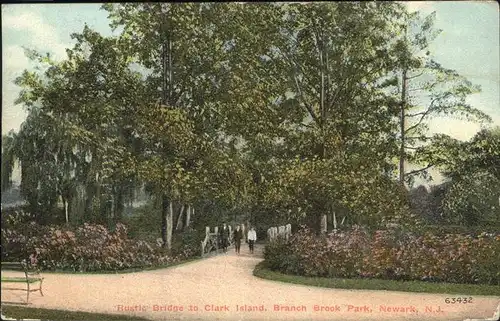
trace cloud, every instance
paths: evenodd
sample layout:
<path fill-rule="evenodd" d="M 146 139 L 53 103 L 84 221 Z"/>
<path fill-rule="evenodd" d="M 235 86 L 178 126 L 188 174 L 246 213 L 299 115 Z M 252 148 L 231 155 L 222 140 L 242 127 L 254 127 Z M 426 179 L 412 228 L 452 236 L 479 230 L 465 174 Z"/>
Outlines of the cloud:
<path fill-rule="evenodd" d="M 473 137 L 481 128 L 479 124 L 465 121 L 459 119 L 449 118 L 436 118 L 429 121 L 429 129 L 432 134 L 440 133 L 448 135 L 456 139 L 466 141 Z"/>
<path fill-rule="evenodd" d="M 20 126 L 25 119 L 27 115 L 26 111 L 19 105 L 14 105 L 14 102 L 18 95 L 20 90 L 13 82 L 16 77 L 25 69 L 29 69 L 33 66 L 31 62 L 25 55 L 22 46 L 17 44 L 10 44 L 4 40 L 3 42 L 2 55 L 2 132 L 2 136 L 12 130 L 18 130 Z M 4 36 L 12 30 L 20 30 L 22 23 L 26 24 L 26 21 L 20 20 L 16 22 L 12 20 L 12 16 L 7 13 L 9 8 L 2 6 L 2 36 Z M 12 176 L 13 181 L 20 182 L 20 168 L 16 164 Z M 13 29 L 11 24 L 15 24 Z"/>
<path fill-rule="evenodd" d="M 31 35 L 30 44 L 35 49 L 46 51 L 50 51 L 56 59 L 64 59 L 66 56 L 66 48 L 68 45 L 60 40 L 58 29 L 53 26 L 43 21 L 42 17 L 33 12 L 28 11 L 10 15 L 4 15 L 2 21 L 2 29 L 8 32 L 9 30 L 20 31 L 28 35 Z"/>
<path fill-rule="evenodd" d="M 12 45 L 4 47 L 2 51 L 2 62 L 3 60 L 2 69 L 3 77 L 12 79 L 19 72 L 31 66 L 30 60 L 24 55 L 24 50 L 21 46 L 17 45 Z"/>
<path fill-rule="evenodd" d="M 52 25 L 44 21 L 40 15 L 36 13 L 37 6 L 16 6 L 14 7 L 2 7 L 2 37 L 3 35 L 2 65 L 2 135 L 13 129 L 17 131 L 26 117 L 26 113 L 22 107 L 18 105 L 14 105 L 14 101 L 18 96 L 21 89 L 12 82 L 26 69 L 31 70 L 35 65 L 25 56 L 23 46 L 42 52 L 40 53 L 50 52 L 56 60 L 67 58 L 65 49 L 71 45 L 60 40 L 58 29 Z M 26 40 L 21 44 L 21 40 L 12 37 L 12 34 L 21 32 Z M 4 39 L 12 39 L 8 41 Z"/>
<path fill-rule="evenodd" d="M 407 1 L 405 3 L 410 12 L 417 11 L 421 11 L 424 13 L 430 13 L 434 11 L 433 3 L 430 1 Z"/>
<path fill-rule="evenodd" d="M 18 95 L 20 90 L 14 83 L 15 78 L 24 70 L 32 68 L 32 63 L 24 54 L 24 49 L 18 45 L 5 46 L 2 52 L 2 107 L 2 135 L 13 129 L 17 130 L 26 117 L 26 112 L 19 106 L 15 106 L 14 102 Z"/>

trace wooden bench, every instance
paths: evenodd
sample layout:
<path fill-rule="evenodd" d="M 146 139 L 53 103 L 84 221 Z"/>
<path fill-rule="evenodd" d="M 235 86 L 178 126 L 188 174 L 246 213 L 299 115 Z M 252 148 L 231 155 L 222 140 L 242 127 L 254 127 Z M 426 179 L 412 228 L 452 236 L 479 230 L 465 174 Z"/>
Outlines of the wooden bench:
<path fill-rule="evenodd" d="M 18 277 L 10 276 L 1 276 L 1 283 L 27 283 L 27 289 L 25 289 L 27 292 L 27 304 L 29 301 L 29 296 L 30 292 L 40 291 L 40 293 L 43 297 L 42 287 L 43 279 L 40 274 L 40 270 L 23 262 L 1 262 L 1 267 L 2 271 L 6 270 L 19 271 L 24 273 L 24 276 L 16 276 Z M 39 287 L 35 289 L 31 289 L 29 285 L 39 283 Z"/>

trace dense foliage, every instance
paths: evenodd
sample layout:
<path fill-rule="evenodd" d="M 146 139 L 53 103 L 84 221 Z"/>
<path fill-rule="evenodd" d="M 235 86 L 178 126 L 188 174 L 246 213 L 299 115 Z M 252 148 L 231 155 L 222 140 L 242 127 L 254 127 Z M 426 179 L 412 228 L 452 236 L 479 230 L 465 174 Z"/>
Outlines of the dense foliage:
<path fill-rule="evenodd" d="M 84 272 L 99 271 L 116 271 L 134 268 L 144 268 L 156 266 L 166 266 L 199 255 L 199 242 L 193 247 L 194 241 L 186 240 L 176 245 L 170 252 L 161 247 L 161 241 L 153 242 L 128 238 L 127 229 L 123 224 L 117 224 L 113 232 L 101 225 L 91 224 L 86 223 L 82 226 L 74 229 L 62 226 L 40 225 L 33 221 L 30 214 L 19 212 L 6 218 L 2 228 L 2 261 L 17 261 L 28 260 L 32 257 L 36 258 L 37 266 L 45 270 L 58 270 Z"/>
<path fill-rule="evenodd" d="M 500 261 L 497 254 L 500 250 L 500 233 L 482 233 L 477 235 L 414 233 L 395 228 L 371 233 L 357 227 L 345 231 L 317 237 L 309 228 L 303 228 L 293 235 L 289 241 L 279 240 L 266 246 L 265 259 L 269 268 L 285 273 L 307 276 L 317 276 L 339 278 L 380 278 L 400 280 L 420 280 L 434 282 L 500 284 Z"/>
<path fill-rule="evenodd" d="M 161 236 L 163 246 L 170 249 L 184 237 L 198 241 L 188 236 L 193 226 L 198 229 L 230 219 L 270 225 L 280 222 L 303 223 L 318 228 L 321 216 L 337 214 L 349 225 L 377 226 L 394 219 L 411 222 L 412 209 L 404 183 L 433 166 L 448 172 L 454 183 L 440 201 L 440 216 L 452 224 L 474 225 L 479 221 L 498 220 L 498 203 L 494 209 L 491 201 L 498 198 L 498 138 L 486 130 L 464 146 L 445 136 L 427 137 L 426 119 L 431 116 L 454 115 L 477 121 L 487 121 L 490 117 L 466 103 L 467 97 L 480 89 L 453 70 L 447 69 L 435 61 L 428 44 L 439 34 L 433 27 L 435 15 L 424 17 L 418 13 L 409 13 L 404 5 L 394 2 L 340 2 L 336 3 L 262 3 L 258 5 L 235 3 L 104 3 L 112 29 L 121 30 L 118 36 L 104 37 L 86 25 L 80 33 L 71 35 L 76 44 L 67 50 L 67 58 L 61 61 L 28 49 L 27 56 L 38 65 L 36 70 L 24 70 L 15 81 L 21 89 L 18 101 L 29 113 L 18 133 L 12 132 L 2 138 L 2 192 L 12 186 L 12 173 L 17 163 L 21 170 L 20 190 L 37 225 L 51 221 L 49 217 L 63 212 L 64 223 L 74 227 L 74 240 L 65 229 L 46 230 L 47 235 L 33 239 L 44 244 L 54 237 L 61 242 L 77 246 L 86 239 L 83 230 L 100 225 L 114 231 L 123 222 L 151 223 L 149 230 L 132 228 L 131 235 L 152 234 L 154 239 Z M 133 202 L 139 190 L 151 195 L 153 209 L 146 214 L 125 218 L 125 204 Z M 104 234 L 99 244 L 114 258 L 116 248 L 128 242 L 120 234 Z M 72 255 L 93 258 L 86 252 L 66 252 L 66 245 L 58 258 L 76 264 Z M 425 167 L 407 174 L 403 165 L 406 160 Z M 143 247 L 150 254 L 159 256 L 142 242 L 129 248 Z M 465 174 L 472 168 L 477 169 L 477 177 Z M 484 181 L 494 182 L 486 191 Z"/>
<path fill-rule="evenodd" d="M 440 168 L 446 179 L 443 184 L 432 187 L 429 192 L 425 187 L 421 186 L 410 191 L 411 203 L 411 209 L 428 221 L 435 223 L 458 225 L 469 227 L 475 227 L 487 226 L 500 228 L 500 132 L 499 126 L 489 129 L 483 129 L 468 141 L 461 141 L 447 137 L 435 138 L 433 143 L 429 145 L 427 151 L 416 151 Z"/>

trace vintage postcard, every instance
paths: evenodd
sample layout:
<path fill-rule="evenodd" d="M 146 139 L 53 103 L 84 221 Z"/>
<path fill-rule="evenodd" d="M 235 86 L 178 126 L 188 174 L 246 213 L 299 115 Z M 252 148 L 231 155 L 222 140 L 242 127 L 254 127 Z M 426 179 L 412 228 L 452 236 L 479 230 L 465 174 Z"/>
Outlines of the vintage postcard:
<path fill-rule="evenodd" d="M 418 320 L 431 321 L 500 320 L 500 179 L 499 6 L 493 1 L 400 2 L 350 1 L 342 2 L 247 2 L 19 3 L 2 5 L 1 320 L 249 320 Z"/>

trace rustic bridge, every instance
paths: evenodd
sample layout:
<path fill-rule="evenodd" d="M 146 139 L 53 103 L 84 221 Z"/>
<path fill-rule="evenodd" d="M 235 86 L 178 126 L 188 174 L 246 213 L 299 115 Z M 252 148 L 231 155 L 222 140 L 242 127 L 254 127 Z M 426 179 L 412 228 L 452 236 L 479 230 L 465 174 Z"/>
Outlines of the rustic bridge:
<path fill-rule="evenodd" d="M 208 226 L 205 229 L 205 237 L 201 244 L 201 256 L 204 257 L 208 255 L 212 252 L 219 253 L 222 248 L 220 243 L 219 230 L 218 226 L 214 227 L 213 230 Z M 272 227 L 268 228 L 267 233 L 267 241 L 273 241 L 279 238 L 283 238 L 288 240 L 292 233 L 291 224 L 281 226 L 277 227 Z M 233 230 L 231 226 L 232 225 L 228 225 L 229 231 L 229 246 L 234 245 Z M 246 226 L 242 225 L 242 229 L 243 235 L 246 235 L 245 227 Z"/>
<path fill-rule="evenodd" d="M 205 239 L 201 243 L 201 256 L 204 257 L 214 251 L 218 254 L 222 247 L 220 243 L 219 232 L 219 226 L 214 227 L 213 233 L 208 225 L 205 230 Z M 232 226 L 228 225 L 230 237 L 228 241 L 230 246 L 234 244 L 234 241 L 232 237 L 233 233 L 232 232 Z"/>

